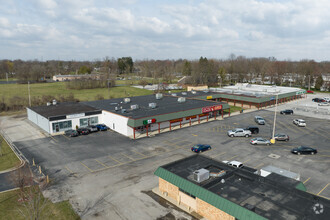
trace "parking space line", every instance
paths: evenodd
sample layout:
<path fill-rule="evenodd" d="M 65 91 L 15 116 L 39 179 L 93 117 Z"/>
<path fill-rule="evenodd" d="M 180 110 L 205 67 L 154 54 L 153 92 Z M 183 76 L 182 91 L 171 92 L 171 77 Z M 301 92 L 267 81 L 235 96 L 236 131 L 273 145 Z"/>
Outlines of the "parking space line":
<path fill-rule="evenodd" d="M 62 136 L 69 140 L 71 139 L 65 135 L 62 134 Z"/>
<path fill-rule="evenodd" d="M 144 157 L 145 158 L 147 158 L 147 155 L 145 155 L 139 152 L 132 149 L 131 151 L 132 151 Z"/>
<path fill-rule="evenodd" d="M 319 135 L 327 139 L 330 139 L 329 137 L 325 135 L 320 132 L 315 132 L 315 131 L 311 129 L 306 126 L 305 129 L 317 135 Z"/>
<path fill-rule="evenodd" d="M 242 163 L 244 164 L 249 161 L 251 160 L 251 158 L 247 160 L 243 162 Z"/>
<path fill-rule="evenodd" d="M 213 158 L 226 154 L 226 152 L 222 152 L 224 153 L 220 153 L 216 155 L 213 155 L 212 158 Z"/>
<path fill-rule="evenodd" d="M 94 160 L 96 161 L 103 166 L 107 168 L 110 168 L 108 166 L 96 159 Z"/>
<path fill-rule="evenodd" d="M 262 163 L 258 164 L 258 165 L 254 167 L 256 169 L 264 165 L 264 163 Z"/>
<path fill-rule="evenodd" d="M 330 183 L 329 183 L 318 193 L 316 194 L 319 195 L 327 188 Z"/>
<path fill-rule="evenodd" d="M 130 157 L 123 153 L 121 153 L 122 155 L 133 161 L 137 161 L 136 160 Z"/>
<path fill-rule="evenodd" d="M 51 138 L 56 142 L 58 141 L 52 136 L 49 137 Z"/>
<path fill-rule="evenodd" d="M 232 157 L 228 159 L 227 160 L 229 161 L 239 156 L 240 155 L 237 155 Z"/>
<path fill-rule="evenodd" d="M 199 135 L 193 134 L 191 135 L 196 136 L 197 136 Z"/>
<path fill-rule="evenodd" d="M 90 172 L 94 172 L 94 170 L 93 170 L 86 165 L 82 162 L 80 162 L 83 166 L 87 168 Z"/>
<path fill-rule="evenodd" d="M 320 154 L 317 156 L 326 157 L 330 157 L 330 155 L 320 155 Z"/>
<path fill-rule="evenodd" d="M 309 181 L 311 177 L 310 177 L 304 181 L 303 184 L 304 184 L 308 181 Z"/>
<path fill-rule="evenodd" d="M 110 156 L 108 156 L 108 157 L 119 164 L 121 164 L 123 163 Z"/>
<path fill-rule="evenodd" d="M 77 174 L 75 173 L 70 169 L 66 166 L 64 167 L 68 170 L 66 171 L 69 171 L 70 174 L 72 174 L 77 177 Z"/>

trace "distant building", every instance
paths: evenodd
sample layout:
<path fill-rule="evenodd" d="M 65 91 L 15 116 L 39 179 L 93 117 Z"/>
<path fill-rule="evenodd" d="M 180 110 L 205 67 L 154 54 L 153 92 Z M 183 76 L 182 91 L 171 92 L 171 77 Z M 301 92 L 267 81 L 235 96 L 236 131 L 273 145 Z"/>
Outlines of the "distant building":
<path fill-rule="evenodd" d="M 53 77 L 53 81 L 69 81 L 73 80 L 90 79 L 100 79 L 100 75 L 98 74 L 83 74 L 79 75 L 78 74 L 74 75 L 54 75 Z"/>

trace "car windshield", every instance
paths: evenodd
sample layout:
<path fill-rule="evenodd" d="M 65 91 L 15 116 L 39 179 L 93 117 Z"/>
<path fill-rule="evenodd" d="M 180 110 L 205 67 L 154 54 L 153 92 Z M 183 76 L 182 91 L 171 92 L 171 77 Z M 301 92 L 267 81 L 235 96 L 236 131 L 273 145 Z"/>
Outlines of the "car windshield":
<path fill-rule="evenodd" d="M 304 123 L 306 122 L 303 120 L 299 120 L 299 122 Z"/>
<path fill-rule="evenodd" d="M 200 147 L 196 145 L 192 147 L 194 148 L 192 149 L 198 149 Z"/>

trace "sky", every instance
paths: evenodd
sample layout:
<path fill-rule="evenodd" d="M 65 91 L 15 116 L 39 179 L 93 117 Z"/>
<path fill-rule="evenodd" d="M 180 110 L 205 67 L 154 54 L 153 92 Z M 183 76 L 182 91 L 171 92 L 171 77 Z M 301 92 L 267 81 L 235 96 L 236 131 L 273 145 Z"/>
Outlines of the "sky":
<path fill-rule="evenodd" d="M 330 61 L 330 0 L 324 0 L 210 0 L 164 0 L 160 1 L 156 0 L 61 0 L 0 0 L 0 59 L 44 60 L 71 60 L 84 61 L 102 60 L 106 57 L 113 58 L 131 56 L 133 60 L 152 59 L 185 59 L 194 60 L 203 57 L 218 59 L 227 59 L 231 54 L 248 57 L 274 57 L 279 60 L 287 60 L 298 61 L 302 59 L 312 59 L 316 61 Z"/>

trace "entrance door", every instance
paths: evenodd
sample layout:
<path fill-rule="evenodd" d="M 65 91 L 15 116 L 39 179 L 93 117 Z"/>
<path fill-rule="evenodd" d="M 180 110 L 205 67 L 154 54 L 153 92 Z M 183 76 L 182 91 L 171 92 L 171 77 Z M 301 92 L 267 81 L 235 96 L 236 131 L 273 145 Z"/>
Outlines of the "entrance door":
<path fill-rule="evenodd" d="M 55 127 L 56 132 L 59 132 L 59 125 L 57 123 Z"/>

